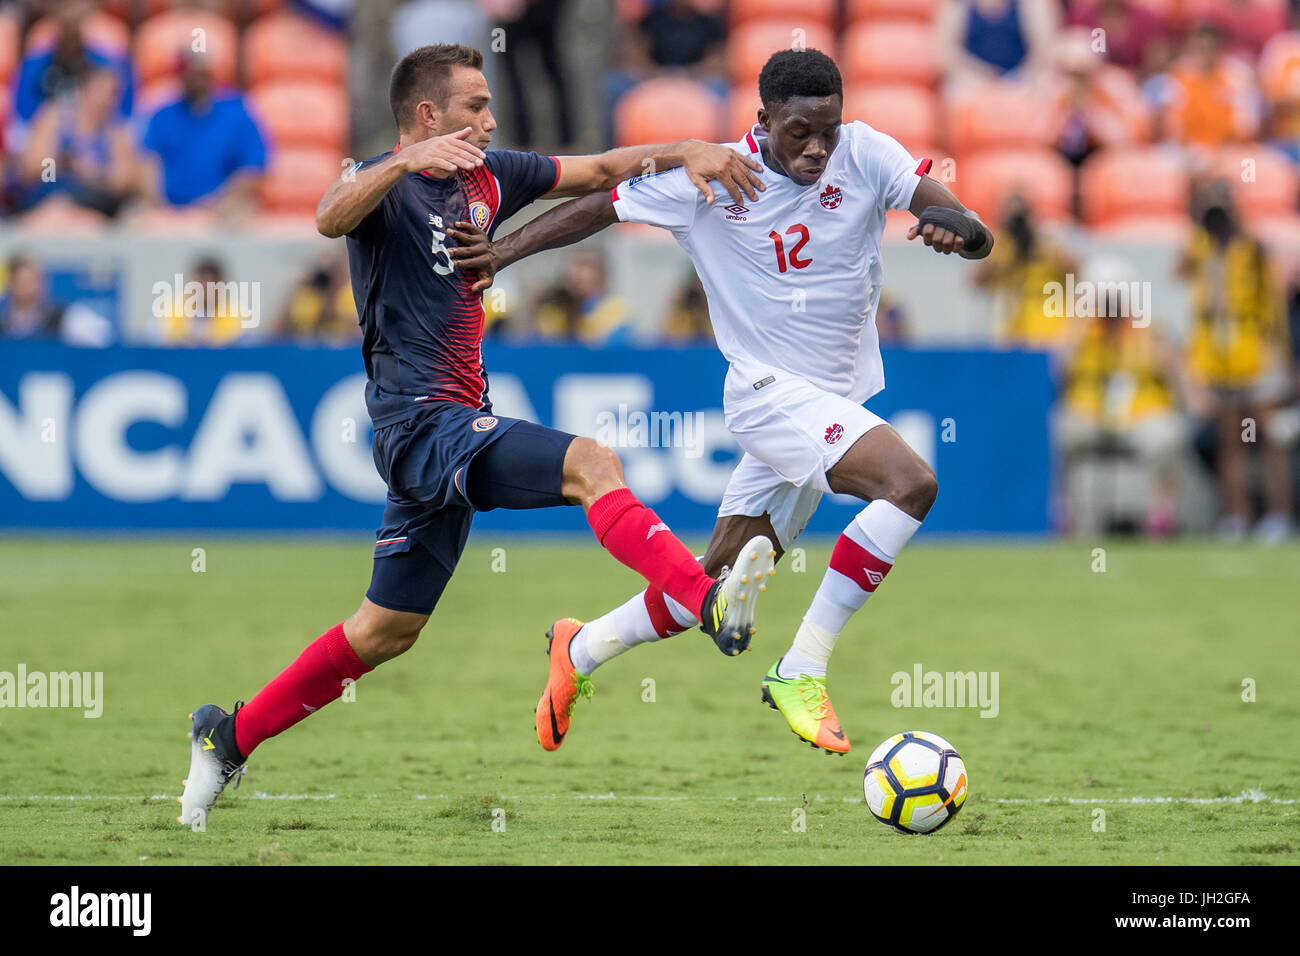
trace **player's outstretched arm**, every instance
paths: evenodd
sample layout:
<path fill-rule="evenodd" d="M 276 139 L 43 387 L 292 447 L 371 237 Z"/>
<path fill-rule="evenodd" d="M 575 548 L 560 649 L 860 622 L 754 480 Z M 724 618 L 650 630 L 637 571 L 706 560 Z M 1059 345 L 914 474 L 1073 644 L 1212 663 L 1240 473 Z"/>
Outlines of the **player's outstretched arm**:
<path fill-rule="evenodd" d="M 925 175 L 915 190 L 909 209 L 919 220 L 910 228 L 906 239 L 922 238 L 925 244 L 944 254 L 955 252 L 967 259 L 982 259 L 987 257 L 993 246 L 993 234 L 974 212 L 966 208 L 945 185 Z"/>
<path fill-rule="evenodd" d="M 483 151 L 465 140 L 472 132 L 470 126 L 456 133 L 427 139 L 413 144 L 364 170 L 355 166 L 332 184 L 318 205 L 316 219 L 318 231 L 326 237 L 336 238 L 352 231 L 373 211 L 390 189 L 406 175 L 426 171 L 439 178 L 446 178 L 461 170 L 468 170 L 482 165 L 485 158 Z"/>
<path fill-rule="evenodd" d="M 591 236 L 619 220 L 609 192 L 600 192 L 558 205 L 539 216 L 504 238 L 493 241 L 471 223 L 460 222 L 447 232 L 460 244 L 447 250 L 460 270 L 478 272 L 480 276 L 472 288 L 472 292 L 480 292 L 491 286 L 496 272 L 519 260 L 539 252 L 569 245 Z"/>
<path fill-rule="evenodd" d="M 736 203 L 743 204 L 745 196 L 754 202 L 765 188 L 755 173 L 763 169 L 761 164 L 727 146 L 695 140 L 686 140 L 671 144 L 625 147 L 590 156 L 559 157 L 560 178 L 547 197 L 581 196 L 596 192 L 608 191 L 626 179 L 683 166 L 691 180 L 710 206 L 715 198 L 710 181 L 720 181 Z"/>

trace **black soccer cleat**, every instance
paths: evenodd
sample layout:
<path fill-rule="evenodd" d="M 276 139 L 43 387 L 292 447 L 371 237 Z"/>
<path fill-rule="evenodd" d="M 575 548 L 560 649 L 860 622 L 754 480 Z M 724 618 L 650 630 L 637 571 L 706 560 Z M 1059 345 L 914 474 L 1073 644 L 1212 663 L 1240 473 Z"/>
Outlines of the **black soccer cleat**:
<path fill-rule="evenodd" d="M 237 749 L 234 732 L 234 715 L 243 705 L 242 701 L 236 704 L 234 713 L 227 713 L 215 704 L 204 705 L 191 715 L 192 729 L 189 735 L 192 742 L 190 771 L 184 783 L 184 793 L 178 800 L 183 808 L 176 822 L 193 827 L 205 828 L 207 816 L 215 802 L 233 778 L 235 790 L 246 770 L 246 759 Z"/>

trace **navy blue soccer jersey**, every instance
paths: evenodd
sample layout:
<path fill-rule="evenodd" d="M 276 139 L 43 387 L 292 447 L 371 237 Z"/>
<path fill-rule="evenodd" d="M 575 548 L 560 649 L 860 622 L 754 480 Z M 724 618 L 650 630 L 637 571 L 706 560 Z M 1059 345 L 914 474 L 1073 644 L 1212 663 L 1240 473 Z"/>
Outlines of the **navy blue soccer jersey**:
<path fill-rule="evenodd" d="M 470 291 L 477 276 L 462 274 L 446 251 L 455 241 L 445 234 L 458 221 L 472 222 L 491 236 L 499 224 L 555 186 L 559 178 L 559 161 L 532 152 L 490 150 L 484 166 L 445 180 L 421 173 L 404 176 L 347 238 L 351 282 L 363 336 L 363 352 L 368 379 L 365 399 L 375 428 L 411 417 L 424 404 L 447 401 L 490 412 L 487 375 L 481 353 L 484 314 L 480 295 Z M 360 169 L 387 159 L 391 152 L 363 162 Z"/>

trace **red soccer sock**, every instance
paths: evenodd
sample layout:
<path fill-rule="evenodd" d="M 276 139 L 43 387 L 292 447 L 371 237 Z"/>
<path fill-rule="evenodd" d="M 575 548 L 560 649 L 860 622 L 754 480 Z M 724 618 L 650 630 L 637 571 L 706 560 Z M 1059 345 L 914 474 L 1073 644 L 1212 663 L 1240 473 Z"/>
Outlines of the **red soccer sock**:
<path fill-rule="evenodd" d="M 661 640 L 686 631 L 694 625 L 682 625 L 677 621 L 668 605 L 663 592 L 653 587 L 649 587 L 643 593 L 644 605 L 648 615 L 650 624 L 656 634 Z"/>
<path fill-rule="evenodd" d="M 236 715 L 235 731 L 236 745 L 243 756 L 248 757 L 263 741 L 281 733 L 325 705 L 341 696 L 347 681 L 355 681 L 373 669 L 362 662 L 347 641 L 342 622 L 327 631 L 304 649 L 297 659 L 253 697 Z"/>
<path fill-rule="evenodd" d="M 595 500 L 588 513 L 587 518 L 600 543 L 620 562 L 641 574 L 651 586 L 664 592 L 698 616 L 714 580 L 704 570 L 691 552 L 649 508 L 645 507 L 628 488 L 618 488 Z"/>

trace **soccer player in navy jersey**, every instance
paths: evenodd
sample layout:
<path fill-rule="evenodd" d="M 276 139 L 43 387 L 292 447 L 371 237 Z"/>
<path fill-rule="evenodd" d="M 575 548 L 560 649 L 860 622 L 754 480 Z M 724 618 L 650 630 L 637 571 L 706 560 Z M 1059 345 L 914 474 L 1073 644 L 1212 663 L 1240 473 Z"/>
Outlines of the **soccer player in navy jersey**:
<path fill-rule="evenodd" d="M 483 310 L 474 275 L 458 268 L 448 251 L 471 224 L 489 237 L 499 224 L 540 196 L 589 195 L 650 169 L 682 166 L 709 203 L 714 199 L 709 181 L 721 181 L 736 202 L 756 196 L 758 164 L 725 147 L 692 141 L 664 146 L 630 147 L 591 156 L 555 158 L 508 150 L 487 150 L 495 126 L 479 51 L 457 44 L 417 48 L 396 66 L 389 91 L 400 139 L 392 151 L 357 164 L 330 187 L 317 209 L 318 231 L 329 237 L 347 236 L 352 285 L 362 328 L 374 461 L 389 490 L 375 549 L 371 585 L 357 612 L 316 639 L 286 669 L 232 714 L 211 703 L 192 714 L 192 754 L 179 823 L 199 823 L 257 746 L 339 697 L 348 684 L 412 647 L 455 569 L 476 511 L 581 504 L 599 541 L 615 558 L 694 612 L 723 653 L 735 655 L 749 646 L 756 598 L 776 554 L 768 537 L 755 535 L 731 575 L 713 579 L 664 523 L 627 488 L 617 454 L 593 440 L 492 413 L 481 349 Z M 568 641 L 549 641 L 553 684 L 563 692 L 540 703 L 535 724 L 542 744 L 554 750 L 567 732 L 574 702 L 591 691 L 568 657 Z"/>

